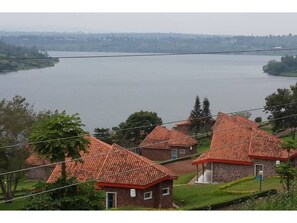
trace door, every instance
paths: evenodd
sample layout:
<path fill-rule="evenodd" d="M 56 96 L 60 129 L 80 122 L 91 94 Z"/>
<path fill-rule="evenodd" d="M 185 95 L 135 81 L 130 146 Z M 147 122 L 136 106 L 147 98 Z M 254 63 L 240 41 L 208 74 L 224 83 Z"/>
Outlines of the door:
<path fill-rule="evenodd" d="M 116 208 L 117 206 L 117 200 L 116 193 L 112 192 L 107 192 L 106 195 L 106 209 Z"/>
<path fill-rule="evenodd" d="M 254 171 L 256 172 L 254 174 L 257 178 L 259 175 L 259 171 L 263 171 L 263 164 L 255 164 L 255 168 Z M 263 180 L 263 176 L 262 174 L 262 178 Z"/>
<path fill-rule="evenodd" d="M 172 149 L 172 159 L 177 159 L 177 149 Z"/>

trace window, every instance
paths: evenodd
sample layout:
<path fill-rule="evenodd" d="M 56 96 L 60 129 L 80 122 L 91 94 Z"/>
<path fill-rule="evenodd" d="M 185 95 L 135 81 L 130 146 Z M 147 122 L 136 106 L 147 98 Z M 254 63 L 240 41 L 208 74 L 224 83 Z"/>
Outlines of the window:
<path fill-rule="evenodd" d="M 185 149 L 180 149 L 180 154 L 185 154 Z"/>
<path fill-rule="evenodd" d="M 152 199 L 152 191 L 148 191 L 150 192 L 145 192 L 144 195 L 144 200 Z"/>
<path fill-rule="evenodd" d="M 170 194 L 169 191 L 169 187 L 165 188 L 163 188 L 162 191 L 163 196 L 169 195 Z"/>

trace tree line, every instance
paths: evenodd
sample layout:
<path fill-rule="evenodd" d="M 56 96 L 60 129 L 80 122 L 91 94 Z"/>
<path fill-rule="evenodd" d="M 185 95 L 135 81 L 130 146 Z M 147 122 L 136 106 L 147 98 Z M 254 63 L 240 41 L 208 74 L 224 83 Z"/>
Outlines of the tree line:
<path fill-rule="evenodd" d="M 286 55 L 286 56 L 281 57 L 281 61 L 272 60 L 268 62 L 268 64 L 263 66 L 263 71 L 271 75 L 280 76 L 297 76 L 297 56 L 290 56 Z"/>

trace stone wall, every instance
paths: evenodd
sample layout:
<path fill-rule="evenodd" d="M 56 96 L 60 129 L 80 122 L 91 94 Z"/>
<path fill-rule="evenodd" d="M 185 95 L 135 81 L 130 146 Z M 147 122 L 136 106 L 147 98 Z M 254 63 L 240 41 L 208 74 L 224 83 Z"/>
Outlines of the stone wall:
<path fill-rule="evenodd" d="M 47 180 L 53 171 L 54 170 L 54 166 L 50 167 L 52 166 L 48 166 L 46 167 L 42 167 L 29 170 L 28 170 L 26 174 L 27 178 L 32 179 L 47 181 Z M 32 167 L 36 167 L 34 166 L 29 166 L 29 168 Z"/>
<path fill-rule="evenodd" d="M 136 197 L 131 197 L 130 194 L 130 188 L 124 188 L 106 187 L 102 187 L 106 194 L 106 192 L 115 192 L 117 195 L 117 208 L 124 208 L 124 207 L 133 209 L 134 208 L 172 208 L 173 188 L 173 181 L 171 180 L 167 180 L 146 189 L 136 189 Z M 144 193 L 151 191 L 152 191 L 152 198 L 147 200 L 144 200 Z M 162 191 L 163 188 L 166 188 L 169 187 L 169 195 L 167 195 L 163 196 Z"/>

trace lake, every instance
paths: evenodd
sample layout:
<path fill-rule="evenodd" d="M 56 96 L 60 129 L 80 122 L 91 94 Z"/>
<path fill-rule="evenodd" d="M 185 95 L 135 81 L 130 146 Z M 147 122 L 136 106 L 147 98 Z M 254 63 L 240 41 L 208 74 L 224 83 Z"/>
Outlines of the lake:
<path fill-rule="evenodd" d="M 196 95 L 200 96 L 201 102 L 205 96 L 210 100 L 212 114 L 216 115 L 218 111 L 230 112 L 265 106 L 265 97 L 280 88 L 287 88 L 291 85 L 296 83 L 297 78 L 270 76 L 262 72 L 262 66 L 270 60 L 281 58 L 273 56 L 237 55 L 181 55 L 177 56 L 139 57 L 117 58 L 67 59 L 63 59 L 54 67 L 40 69 L 21 71 L 0 75 L 0 98 L 10 99 L 18 94 L 26 98 L 28 102 L 34 104 L 35 110 L 65 110 L 69 115 L 78 112 L 88 131 L 93 132 L 95 127 L 112 127 L 127 119 L 130 114 L 141 110 L 154 111 L 166 122 L 181 120 L 187 118 L 194 104 Z M 110 53 L 77 52 L 48 52 L 52 56 L 112 55 Z M 253 117 L 260 116 L 265 117 L 264 112 L 258 111 L 253 113 Z"/>

